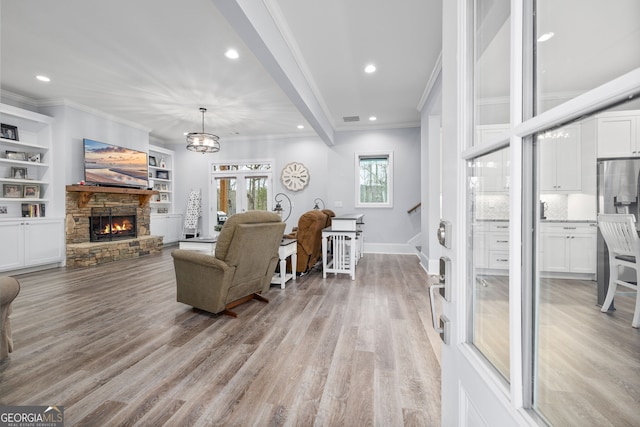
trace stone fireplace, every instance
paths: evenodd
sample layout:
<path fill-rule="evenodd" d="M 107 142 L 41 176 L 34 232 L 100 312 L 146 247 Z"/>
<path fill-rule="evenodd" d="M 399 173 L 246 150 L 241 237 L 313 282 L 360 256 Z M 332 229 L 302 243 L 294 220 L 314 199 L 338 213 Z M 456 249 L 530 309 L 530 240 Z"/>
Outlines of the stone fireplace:
<path fill-rule="evenodd" d="M 83 267 L 105 263 L 123 259 L 133 258 L 152 253 L 159 252 L 162 248 L 163 240 L 162 236 L 150 236 L 150 212 L 149 199 L 158 191 L 123 188 L 95 187 L 75 185 L 66 187 L 66 221 L 65 225 L 66 243 L 66 267 Z"/>

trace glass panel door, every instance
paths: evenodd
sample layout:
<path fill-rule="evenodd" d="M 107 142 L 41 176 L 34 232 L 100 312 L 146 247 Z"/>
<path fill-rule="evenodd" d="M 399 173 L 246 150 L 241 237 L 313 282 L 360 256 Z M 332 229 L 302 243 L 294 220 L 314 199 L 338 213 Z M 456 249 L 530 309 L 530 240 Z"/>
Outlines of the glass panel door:
<path fill-rule="evenodd" d="M 246 200 L 246 210 L 268 210 L 268 193 L 267 176 L 252 176 L 245 178 Z"/>
<path fill-rule="evenodd" d="M 237 180 L 233 177 L 215 177 L 216 189 L 216 225 L 222 225 L 227 217 L 237 213 L 237 193 L 236 186 Z"/>
<path fill-rule="evenodd" d="M 606 243 L 598 231 L 597 214 L 602 213 L 632 213 L 637 219 L 640 213 L 640 157 L 632 154 L 634 147 L 628 147 L 623 159 L 610 152 L 616 129 L 608 126 L 611 121 L 640 124 L 640 107 L 637 101 L 604 111 L 586 119 L 551 130 L 539 132 L 535 137 L 537 197 L 535 201 L 537 257 L 533 294 L 534 344 L 534 381 L 533 408 L 552 425 L 637 425 L 640 406 L 640 331 L 632 326 L 637 293 L 620 285 L 609 310 L 601 311 L 609 285 L 610 266 Z M 630 282 L 638 282 L 634 270 L 620 269 L 621 278 Z M 640 146 L 640 133 L 635 138 L 635 144 Z"/>
<path fill-rule="evenodd" d="M 471 310 L 472 327 L 470 341 L 505 378 L 509 378 L 509 198 L 509 146 L 473 159 L 469 164 L 469 205 L 471 209 L 470 239 L 471 245 L 468 252 L 472 257 L 469 287 L 472 299 Z"/>

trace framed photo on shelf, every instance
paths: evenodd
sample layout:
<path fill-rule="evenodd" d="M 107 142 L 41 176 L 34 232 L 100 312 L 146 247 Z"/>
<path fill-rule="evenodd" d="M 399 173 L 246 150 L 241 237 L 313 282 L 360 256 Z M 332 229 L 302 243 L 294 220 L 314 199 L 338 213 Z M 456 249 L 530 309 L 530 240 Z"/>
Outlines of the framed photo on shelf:
<path fill-rule="evenodd" d="M 23 198 L 39 198 L 40 196 L 40 186 L 36 184 L 25 184 L 23 187 Z"/>
<path fill-rule="evenodd" d="M 6 152 L 6 158 L 10 160 L 15 160 L 26 161 L 27 156 L 25 152 L 7 151 Z"/>
<path fill-rule="evenodd" d="M 160 170 L 156 171 L 156 178 L 168 180 L 169 178 L 169 172 L 167 171 L 163 171 Z"/>
<path fill-rule="evenodd" d="M 160 191 L 161 187 L 160 183 L 154 183 L 153 187 L 153 191 L 154 190 Z"/>
<path fill-rule="evenodd" d="M 169 202 L 169 195 L 166 193 L 161 193 L 160 196 L 160 201 L 163 202 Z"/>
<path fill-rule="evenodd" d="M 22 198 L 22 185 L 18 184 L 4 184 L 3 187 L 3 197 L 6 198 Z"/>
<path fill-rule="evenodd" d="M 33 162 L 40 163 L 41 161 L 41 155 L 38 151 L 38 153 L 28 153 L 27 155 L 27 159 L 29 162 Z"/>
<path fill-rule="evenodd" d="M 163 191 L 168 191 L 168 184 L 166 183 L 161 183 L 160 186 L 161 186 L 160 190 Z"/>
<path fill-rule="evenodd" d="M 19 167 L 11 167 L 11 178 L 16 179 L 27 179 L 27 168 Z"/>
<path fill-rule="evenodd" d="M 0 124 L 0 133 L 2 137 L 3 138 L 11 140 L 18 141 L 19 140 L 18 135 L 18 130 L 16 126 L 9 125 L 5 124 Z"/>
<path fill-rule="evenodd" d="M 156 158 L 153 156 L 149 156 L 149 157 L 148 161 L 150 166 L 157 166 Z"/>

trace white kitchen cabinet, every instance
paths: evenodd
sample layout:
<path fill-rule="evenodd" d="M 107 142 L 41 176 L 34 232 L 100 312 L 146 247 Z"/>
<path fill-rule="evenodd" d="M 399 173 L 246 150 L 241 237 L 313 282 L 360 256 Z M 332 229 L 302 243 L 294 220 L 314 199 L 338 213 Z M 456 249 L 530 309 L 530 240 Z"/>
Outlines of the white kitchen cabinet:
<path fill-rule="evenodd" d="M 508 270 L 509 258 L 509 226 L 507 221 L 488 221 L 486 222 L 478 222 L 474 227 L 474 240 L 473 244 L 474 250 L 473 266 L 477 268 L 486 268 L 494 270 Z"/>
<path fill-rule="evenodd" d="M 0 271 L 6 271 L 62 262 L 64 257 L 64 236 L 63 219 L 25 218 L 21 220 L 0 221 L 0 239 L 3 243 L 0 247 Z"/>
<path fill-rule="evenodd" d="M 608 158 L 640 156 L 640 113 L 633 111 L 628 111 L 624 112 L 610 112 L 599 115 L 597 119 L 597 146 L 598 158 Z"/>
<path fill-rule="evenodd" d="M 476 168 L 475 174 L 479 179 L 480 184 L 479 191 L 484 192 L 492 192 L 503 193 L 509 191 L 510 181 L 510 157 L 509 148 L 504 148 L 479 157 L 474 160 Z M 509 129 L 509 125 L 499 124 L 497 125 L 486 125 L 478 126 L 476 130 L 476 141 L 480 144 L 499 138 Z"/>
<path fill-rule="evenodd" d="M 160 236 L 164 236 L 163 244 L 171 244 L 179 241 L 182 237 L 182 214 L 151 214 L 151 218 L 150 231 L 152 235 Z"/>
<path fill-rule="evenodd" d="M 580 128 L 577 126 L 568 126 L 547 132 L 538 136 L 538 142 L 540 145 L 540 183 L 542 192 L 565 192 L 569 191 L 574 192 L 581 190 L 581 155 Z"/>
<path fill-rule="evenodd" d="M 597 227 L 591 223 L 542 223 L 542 272 L 596 274 L 596 239 Z"/>

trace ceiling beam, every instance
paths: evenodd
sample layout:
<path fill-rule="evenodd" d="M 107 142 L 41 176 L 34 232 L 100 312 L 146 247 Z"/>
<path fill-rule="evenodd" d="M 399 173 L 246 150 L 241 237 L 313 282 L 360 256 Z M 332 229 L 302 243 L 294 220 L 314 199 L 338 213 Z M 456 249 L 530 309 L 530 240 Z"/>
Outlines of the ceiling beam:
<path fill-rule="evenodd" d="M 268 9 L 263 1 L 249 0 L 211 0 L 221 13 L 256 56 L 270 74 L 324 142 L 330 146 L 334 145 L 334 130 L 311 87 Z"/>

